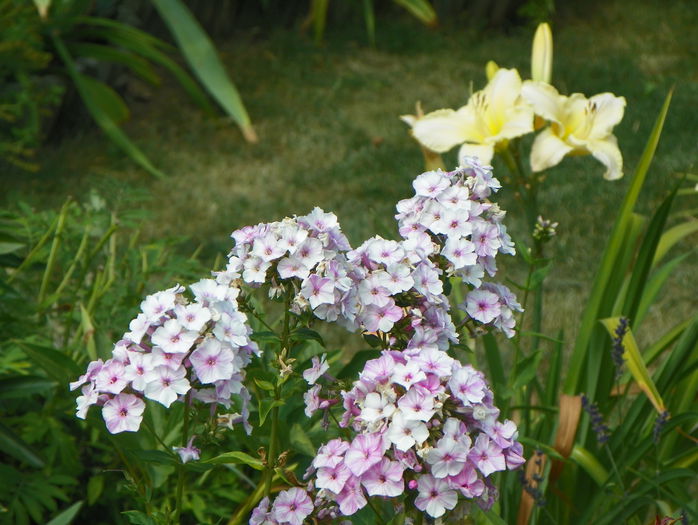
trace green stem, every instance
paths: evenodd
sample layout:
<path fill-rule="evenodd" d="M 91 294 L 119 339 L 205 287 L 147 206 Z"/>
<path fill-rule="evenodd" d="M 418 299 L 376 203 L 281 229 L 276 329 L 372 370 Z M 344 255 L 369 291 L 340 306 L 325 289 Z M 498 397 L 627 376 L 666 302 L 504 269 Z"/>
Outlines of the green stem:
<path fill-rule="evenodd" d="M 43 303 L 50 278 L 54 268 L 66 218 L 71 201 L 69 199 L 63 206 L 60 212 L 56 229 L 51 248 L 39 291 L 38 302 L 40 306 Z"/>
<path fill-rule="evenodd" d="M 176 497 L 175 518 L 174 524 L 179 525 L 181 513 L 183 498 L 185 475 L 184 464 L 180 463 L 177 468 L 178 472 L 178 477 Z M 189 423 L 189 412 L 190 392 L 185 395 L 184 404 L 185 404 L 183 422 L 183 442 L 182 446 L 186 447 L 188 443 Z"/>

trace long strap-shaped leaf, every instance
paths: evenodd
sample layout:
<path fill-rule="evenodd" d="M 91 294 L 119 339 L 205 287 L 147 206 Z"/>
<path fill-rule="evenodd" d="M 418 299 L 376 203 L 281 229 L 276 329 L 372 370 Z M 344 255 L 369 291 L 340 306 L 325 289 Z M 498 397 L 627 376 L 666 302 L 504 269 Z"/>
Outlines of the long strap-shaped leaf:
<path fill-rule="evenodd" d="M 253 128 L 249 117 L 235 86 L 229 78 L 210 39 L 181 0 L 153 0 L 154 5 L 172 33 L 190 67 L 199 80 L 230 117 L 238 124 L 246 140 L 250 142 L 257 142 L 257 136 Z"/>
<path fill-rule="evenodd" d="M 589 343 L 596 326 L 596 321 L 604 314 L 599 311 L 606 286 L 609 281 L 614 270 L 614 264 L 619 254 L 625 232 L 636 202 L 644 183 L 649 166 L 654 156 L 673 93 L 671 91 L 666 98 L 639 163 L 630 187 L 627 192 L 618 217 L 616 221 L 609 241 L 607 245 L 588 301 L 583 315 L 581 325 L 572 354 L 567 377 L 563 389 L 566 394 L 571 395 L 575 394 L 580 386 L 582 371 L 589 348 Z M 593 398 L 595 392 L 586 393 Z M 588 373 L 594 374 L 595 370 Z"/>
<path fill-rule="evenodd" d="M 55 47 L 78 91 L 94 120 L 113 142 L 118 146 L 134 161 L 153 175 L 159 178 L 165 178 L 164 174 L 155 167 L 141 150 L 134 144 L 130 140 L 114 121 L 109 111 L 99 102 L 104 100 L 103 93 L 95 92 L 95 87 L 99 82 L 78 72 L 74 62 L 67 49 L 59 37 L 53 35 L 52 39 Z"/>

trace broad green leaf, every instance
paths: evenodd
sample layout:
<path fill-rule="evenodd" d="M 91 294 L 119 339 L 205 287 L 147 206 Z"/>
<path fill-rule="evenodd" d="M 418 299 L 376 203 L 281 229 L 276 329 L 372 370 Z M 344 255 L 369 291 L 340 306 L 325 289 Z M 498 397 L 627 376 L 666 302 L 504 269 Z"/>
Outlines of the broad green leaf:
<path fill-rule="evenodd" d="M 78 91 L 82 99 L 94 120 L 110 139 L 128 155 L 131 159 L 153 175 L 159 178 L 165 178 L 164 174 L 152 165 L 150 161 L 140 149 L 133 144 L 118 126 L 112 116 L 114 111 L 106 110 L 103 106 L 106 100 L 105 91 L 97 88 L 94 80 L 78 72 L 75 64 L 61 40 L 57 37 L 53 36 L 54 45 Z"/>
<path fill-rule="evenodd" d="M 44 393 L 55 387 L 57 383 L 44 377 L 36 376 L 11 376 L 0 378 L 0 399 L 21 398 L 25 398 L 31 395 L 36 394 Z"/>
<path fill-rule="evenodd" d="M 245 464 L 257 470 L 264 470 L 264 464 L 261 459 L 255 458 L 241 451 L 232 451 L 220 455 L 205 461 L 205 463 L 216 464 Z"/>
<path fill-rule="evenodd" d="M 635 316 L 635 326 L 640 327 L 644 319 L 657 296 L 667 279 L 671 276 L 678 265 L 692 253 L 686 253 L 671 260 L 655 272 L 647 281 L 644 287 L 641 298 L 639 302 Z"/>
<path fill-rule="evenodd" d="M 89 506 L 93 505 L 98 499 L 101 495 L 104 489 L 105 478 L 103 475 L 97 474 L 90 478 L 87 484 L 87 501 Z"/>
<path fill-rule="evenodd" d="M 324 34 L 326 25 L 329 0 L 311 0 L 310 14 L 310 18 L 312 22 L 313 28 L 314 39 L 316 43 L 320 43 L 322 41 Z"/>
<path fill-rule="evenodd" d="M 118 125 L 129 119 L 130 114 L 129 110 L 122 98 L 109 86 L 91 77 L 79 73 L 80 82 L 88 93 L 92 100 L 92 103 L 99 107 L 102 112 L 111 120 Z"/>
<path fill-rule="evenodd" d="M 538 365 L 542 356 L 542 352 L 537 351 L 521 360 L 516 368 L 517 374 L 514 379 L 513 388 L 515 390 L 529 383 L 536 375 Z"/>
<path fill-rule="evenodd" d="M 10 253 L 12 253 L 26 246 L 22 243 L 17 242 L 5 241 L 0 240 L 0 255 L 4 255 Z"/>
<path fill-rule="evenodd" d="M 436 13 L 428 0 L 394 0 L 394 2 L 407 10 L 414 16 L 428 26 L 435 26 L 438 22 Z"/>
<path fill-rule="evenodd" d="M 349 363 L 344 366 L 336 375 L 337 378 L 342 379 L 355 379 L 358 374 L 363 368 L 365 364 L 368 360 L 378 358 L 381 354 L 379 350 L 368 349 L 370 350 L 363 350 L 356 353 L 352 358 Z"/>
<path fill-rule="evenodd" d="M 313 340 L 319 343 L 324 346 L 324 341 L 321 335 L 317 331 L 304 327 L 298 327 L 291 332 L 291 340 L 302 341 Z"/>
<path fill-rule="evenodd" d="M 135 449 L 127 451 L 129 454 L 141 461 L 158 465 L 176 465 L 180 464 L 179 460 L 173 453 L 169 453 L 162 450 L 143 450 Z"/>
<path fill-rule="evenodd" d="M 9 428 L 0 423 L 0 450 L 20 461 L 22 461 L 35 468 L 43 468 L 45 464 L 43 459 L 27 444 Z"/>
<path fill-rule="evenodd" d="M 257 386 L 263 390 L 268 391 L 274 391 L 275 387 L 274 386 L 271 382 L 264 380 L 256 378 L 254 378 L 254 381 Z"/>
<path fill-rule="evenodd" d="M 210 39 L 189 11 L 184 3 L 179 0 L 153 0 L 154 5 L 172 33 L 187 62 L 197 78 L 218 103 L 222 106 L 226 113 L 237 122 L 246 140 L 250 142 L 257 142 L 257 136 L 252 126 L 248 115 L 236 88 L 229 78 L 222 64 Z"/>
<path fill-rule="evenodd" d="M 627 192 L 602 257 L 601 263 L 582 317 L 581 325 L 573 349 L 563 390 L 567 395 L 574 395 L 580 388 L 584 363 L 597 321 L 600 317 L 599 309 L 610 279 L 615 269 L 615 263 L 625 236 L 636 201 L 643 186 L 649 166 L 654 156 L 668 111 L 672 96 L 671 90 L 666 98 L 647 143 L 630 186 Z M 594 397 L 596 392 L 587 392 L 590 396 Z"/>
<path fill-rule="evenodd" d="M 79 512 L 83 504 L 83 501 L 78 501 L 62 512 L 57 516 L 47 523 L 46 525 L 69 525 L 75 518 Z"/>
<path fill-rule="evenodd" d="M 279 407 L 285 404 L 285 400 L 274 400 L 268 398 L 262 399 L 259 403 L 259 425 L 262 426 L 266 420 L 267 416 L 274 407 Z"/>
<path fill-rule="evenodd" d="M 630 372 L 637 384 L 645 393 L 659 414 L 666 412 L 666 407 L 646 367 L 632 332 L 629 327 L 622 339 L 622 344 L 624 348 L 623 356 Z M 612 338 L 615 336 L 615 331 L 619 324 L 619 318 L 610 318 L 601 320 Z"/>

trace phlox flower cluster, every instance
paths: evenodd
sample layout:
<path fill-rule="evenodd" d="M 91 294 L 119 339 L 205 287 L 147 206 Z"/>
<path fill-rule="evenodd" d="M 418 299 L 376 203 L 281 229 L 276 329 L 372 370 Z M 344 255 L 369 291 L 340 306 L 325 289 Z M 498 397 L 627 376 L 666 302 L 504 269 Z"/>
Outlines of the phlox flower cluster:
<path fill-rule="evenodd" d="M 252 429 L 247 420 L 250 395 L 243 383 L 245 375 L 244 368 L 249 362 L 252 354 L 258 352 L 256 344 L 250 339 L 251 329 L 248 324 L 246 314 L 238 310 L 237 299 L 240 289 L 210 279 L 203 279 L 189 287 L 194 297 L 193 301 L 188 301 L 184 295 L 185 288 L 180 285 L 148 296 L 141 304 L 141 312 L 130 322 L 129 330 L 115 346 L 111 358 L 104 362 L 100 359 L 89 364 L 86 373 L 70 385 L 71 391 L 81 387 L 82 395 L 77 398 L 77 416 L 84 419 L 90 406 L 97 405 L 102 407 L 102 414 L 109 432 L 137 431 L 141 424 L 145 407 L 144 398 L 154 400 L 169 408 L 174 401 L 182 400 L 186 394 L 191 400 L 231 409 L 233 393 L 241 400 L 241 413 L 227 414 L 230 422 L 242 422 L 248 432 Z"/>
<path fill-rule="evenodd" d="M 466 499 L 487 508 L 493 504 L 497 492 L 488 477 L 495 472 L 519 467 L 524 461 L 515 423 L 501 420 L 483 374 L 447 355 L 447 349 L 459 340 L 444 292 L 444 280 L 456 275 L 471 289 L 461 307 L 473 321 L 493 325 L 511 337 L 514 326 L 513 311 L 521 309 L 512 293 L 500 284 L 483 282 L 484 276 L 496 274 L 495 255 L 514 251 L 501 220 L 505 214 L 487 198 L 500 187 L 489 171 L 470 158 L 466 167 L 452 172 L 426 172 L 413 181 L 416 196 L 398 203 L 398 220 L 402 241 L 390 241 L 375 236 L 346 254 L 350 287 L 337 296 L 339 314 L 349 328 L 380 334 L 384 349 L 380 358 L 368 361 L 351 390 L 341 393 L 344 412 L 340 425 L 353 430 L 353 439 L 335 439 L 322 446 L 309 468 L 307 490 L 296 487 L 282 493 L 273 503 L 265 498 L 253 514 L 251 523 L 300 523 L 313 512 L 318 519 L 352 515 L 365 506 L 370 496 L 390 498 L 412 493 L 417 508 L 437 519 Z M 319 380 L 327 369 L 320 358 L 303 374 L 312 387 L 306 395 L 306 414 L 331 406 L 336 400 L 322 398 Z M 294 501 L 290 511 L 286 501 Z"/>

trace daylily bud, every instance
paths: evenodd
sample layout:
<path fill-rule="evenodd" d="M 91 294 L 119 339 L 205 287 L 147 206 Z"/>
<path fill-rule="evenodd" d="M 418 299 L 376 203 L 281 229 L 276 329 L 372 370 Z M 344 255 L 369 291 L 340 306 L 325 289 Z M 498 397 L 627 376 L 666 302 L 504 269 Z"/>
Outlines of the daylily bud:
<path fill-rule="evenodd" d="M 487 79 L 489 81 L 494 77 L 496 73 L 499 69 L 499 67 L 494 61 L 490 60 L 491 61 L 488 61 L 485 68 Z"/>
<path fill-rule="evenodd" d="M 553 41 L 550 26 L 546 23 L 540 23 L 534 36 L 532 48 L 531 65 L 531 78 L 535 81 L 550 83 L 552 75 Z"/>

